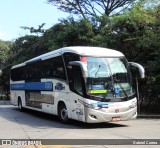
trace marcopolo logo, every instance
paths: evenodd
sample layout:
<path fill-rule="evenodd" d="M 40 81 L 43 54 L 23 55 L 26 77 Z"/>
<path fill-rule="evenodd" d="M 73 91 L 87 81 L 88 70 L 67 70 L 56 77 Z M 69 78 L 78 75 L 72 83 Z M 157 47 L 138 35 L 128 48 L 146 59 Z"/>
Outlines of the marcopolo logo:
<path fill-rule="evenodd" d="M 119 111 L 119 109 L 115 109 L 115 113 L 118 113 Z"/>
<path fill-rule="evenodd" d="M 57 84 L 56 82 L 55 90 L 62 91 L 60 90 L 65 90 L 65 86 L 63 86 L 63 84 L 59 82 Z"/>

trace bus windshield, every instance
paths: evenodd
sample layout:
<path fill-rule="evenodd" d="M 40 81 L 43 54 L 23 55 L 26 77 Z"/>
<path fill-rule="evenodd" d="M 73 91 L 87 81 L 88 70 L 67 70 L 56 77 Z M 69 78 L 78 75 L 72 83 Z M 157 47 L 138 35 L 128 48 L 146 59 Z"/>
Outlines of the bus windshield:
<path fill-rule="evenodd" d="M 128 98 L 128 97 L 133 95 L 134 92 L 133 92 L 131 75 L 126 59 L 123 57 L 110 58 L 106 57 L 107 58 L 93 57 L 86 57 L 87 66 L 88 72 L 88 76 L 86 79 L 86 91 L 88 95 L 93 96 L 100 97 L 104 99 L 117 99 Z"/>

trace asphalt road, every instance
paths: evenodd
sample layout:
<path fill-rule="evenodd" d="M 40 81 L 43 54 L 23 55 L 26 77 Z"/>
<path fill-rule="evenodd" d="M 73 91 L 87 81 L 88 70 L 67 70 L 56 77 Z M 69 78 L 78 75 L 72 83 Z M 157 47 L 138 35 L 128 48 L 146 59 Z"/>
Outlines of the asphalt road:
<path fill-rule="evenodd" d="M 0 139 L 30 139 L 28 140 L 34 139 L 91 139 L 111 139 L 111 141 L 114 139 L 131 139 L 137 142 L 136 139 L 143 139 L 140 142 L 146 141 L 146 139 L 153 139 L 153 142 L 157 142 L 154 139 L 160 139 L 160 119 L 139 119 L 128 121 L 123 121 L 112 123 L 89 124 L 83 123 L 76 121 L 71 120 L 69 124 L 62 124 L 56 116 L 46 114 L 38 112 L 27 110 L 20 112 L 17 107 L 9 104 L 0 104 Z M 78 144 L 82 146 L 73 145 L 69 147 L 84 147 L 89 148 L 93 147 L 88 145 L 83 145 L 83 140 Z M 99 148 L 112 148 L 117 146 L 111 145 L 108 146 L 104 144 L 102 145 L 93 146 Z M 160 147 L 155 144 L 150 145 L 146 144 L 140 147 Z M 62 140 L 63 148 L 68 148 Z M 134 145 L 126 146 L 131 147 L 139 146 L 141 145 Z M 122 145 L 118 147 L 125 147 Z M 93 144 L 94 142 L 97 140 L 93 140 Z M 126 141 L 121 140 L 124 142 Z"/>

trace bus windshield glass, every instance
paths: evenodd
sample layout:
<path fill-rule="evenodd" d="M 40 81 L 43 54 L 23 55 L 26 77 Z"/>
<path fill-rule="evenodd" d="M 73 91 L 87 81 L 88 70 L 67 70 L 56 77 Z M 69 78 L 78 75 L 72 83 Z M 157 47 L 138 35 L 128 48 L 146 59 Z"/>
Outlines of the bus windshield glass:
<path fill-rule="evenodd" d="M 133 92 L 131 75 L 126 59 L 123 57 L 110 58 L 106 57 L 107 58 L 93 57 L 86 57 L 87 66 L 88 72 L 88 76 L 86 79 L 86 90 L 88 95 L 93 96 L 100 97 L 104 99 L 121 99 L 128 98 L 133 95 Z"/>

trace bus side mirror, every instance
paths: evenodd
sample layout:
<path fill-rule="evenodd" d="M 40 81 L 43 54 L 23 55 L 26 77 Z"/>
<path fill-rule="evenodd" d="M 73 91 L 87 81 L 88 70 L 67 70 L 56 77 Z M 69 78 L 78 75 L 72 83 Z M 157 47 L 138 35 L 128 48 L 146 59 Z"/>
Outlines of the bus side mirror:
<path fill-rule="evenodd" d="M 81 68 L 83 77 L 88 77 L 88 74 L 87 67 L 86 63 L 79 61 L 73 61 L 68 63 L 70 64 L 68 65 L 72 65 L 79 66 Z"/>
<path fill-rule="evenodd" d="M 135 67 L 138 68 L 140 75 L 141 78 L 145 78 L 145 71 L 143 67 L 139 64 L 134 62 L 129 62 L 130 65 Z"/>

